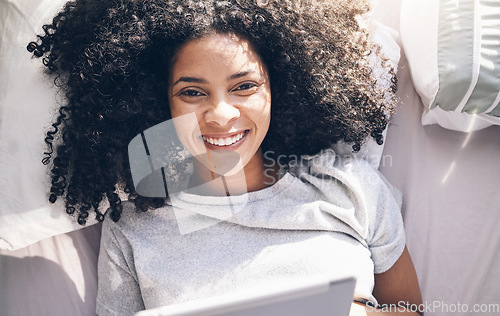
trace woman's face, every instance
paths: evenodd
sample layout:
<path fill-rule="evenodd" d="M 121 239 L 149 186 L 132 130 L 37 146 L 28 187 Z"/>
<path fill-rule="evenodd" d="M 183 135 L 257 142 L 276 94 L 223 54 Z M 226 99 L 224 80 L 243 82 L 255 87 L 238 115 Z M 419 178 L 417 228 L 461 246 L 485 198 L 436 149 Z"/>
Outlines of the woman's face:
<path fill-rule="evenodd" d="M 172 66 L 169 89 L 169 102 L 171 112 L 180 140 L 194 157 L 204 156 L 221 157 L 234 161 L 234 157 L 239 158 L 239 167 L 257 166 L 260 171 L 262 167 L 262 154 L 260 147 L 269 127 L 270 121 L 271 94 L 269 79 L 266 68 L 258 55 L 252 48 L 248 41 L 235 35 L 225 34 L 213 34 L 202 38 L 193 40 L 183 45 L 175 57 Z M 202 163 L 213 171 L 213 161 L 205 161 L 201 159 Z M 229 165 L 235 163 L 226 161 Z"/>

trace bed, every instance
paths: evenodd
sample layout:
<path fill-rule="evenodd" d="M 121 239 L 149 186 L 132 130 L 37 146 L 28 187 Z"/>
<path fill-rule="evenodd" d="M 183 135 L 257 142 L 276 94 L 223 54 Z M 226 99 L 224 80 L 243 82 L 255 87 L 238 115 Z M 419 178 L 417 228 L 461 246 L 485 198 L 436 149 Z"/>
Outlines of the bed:
<path fill-rule="evenodd" d="M 423 310 L 430 315 L 500 315 L 500 170 L 500 126 L 496 124 L 458 131 L 439 125 L 439 120 L 423 119 L 430 110 L 415 73 L 418 69 L 418 56 L 410 50 L 413 42 L 406 36 L 409 26 L 404 14 L 412 8 L 408 0 L 382 0 L 375 3 L 373 17 L 385 26 L 388 35 L 398 46 L 398 109 L 388 129 L 383 152 L 379 153 L 380 170 L 404 195 L 403 210 L 408 248 L 415 264 L 424 300 Z M 59 97 L 40 73 L 41 66 L 38 60 L 31 60 L 24 47 L 65 1 L 43 0 L 0 0 L 0 163 L 2 169 L 0 179 L 0 315 L 94 315 L 97 284 L 96 268 L 101 225 L 90 222 L 84 229 L 74 224 L 61 210 L 61 205 L 49 205 L 45 199 L 45 170 L 41 164 L 43 141 L 39 139 L 40 131 L 46 128 Z M 421 1 L 418 10 L 429 10 L 429 1 Z M 496 43 L 496 52 L 500 55 L 500 42 Z M 461 4 L 468 1 L 454 1 Z"/>

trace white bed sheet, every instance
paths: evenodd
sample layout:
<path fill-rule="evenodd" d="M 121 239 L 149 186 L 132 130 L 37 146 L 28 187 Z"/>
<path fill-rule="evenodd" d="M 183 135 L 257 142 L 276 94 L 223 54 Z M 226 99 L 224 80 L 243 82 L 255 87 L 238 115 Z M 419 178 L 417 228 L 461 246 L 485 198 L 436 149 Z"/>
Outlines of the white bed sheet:
<path fill-rule="evenodd" d="M 48 238 L 24 248 L 13 251 L 5 250 L 0 250 L 0 315 L 5 316 L 86 316 L 95 315 L 95 302 L 97 290 L 97 259 L 99 247 L 101 225 L 97 224 L 86 228 Z"/>
<path fill-rule="evenodd" d="M 411 82 L 409 66 L 403 52 L 398 71 L 399 87 L 398 96 L 401 100 L 388 132 L 379 170 L 404 194 L 403 213 L 408 247 L 416 267 L 427 313 L 433 315 L 500 315 L 500 217 L 500 126 L 493 126 L 470 134 L 448 130 L 437 125 L 425 126 L 421 124 L 423 105 Z M 399 9 L 401 0 L 384 0 L 376 14 L 378 19 L 394 28 L 399 30 Z"/>
<path fill-rule="evenodd" d="M 388 133 L 380 171 L 404 194 L 403 213 L 408 247 L 417 270 L 424 301 L 435 307 L 436 315 L 475 315 L 474 313 L 458 312 L 459 303 L 465 306 L 460 310 L 473 309 L 475 304 L 497 304 L 491 307 L 479 306 L 484 310 L 492 308 L 497 311 L 480 315 L 500 315 L 500 201 L 500 126 L 494 126 L 469 134 L 444 129 L 436 125 L 422 127 L 420 119 L 423 109 L 420 99 L 411 85 L 407 85 L 410 80 L 407 67 L 399 70 L 401 103 Z"/>

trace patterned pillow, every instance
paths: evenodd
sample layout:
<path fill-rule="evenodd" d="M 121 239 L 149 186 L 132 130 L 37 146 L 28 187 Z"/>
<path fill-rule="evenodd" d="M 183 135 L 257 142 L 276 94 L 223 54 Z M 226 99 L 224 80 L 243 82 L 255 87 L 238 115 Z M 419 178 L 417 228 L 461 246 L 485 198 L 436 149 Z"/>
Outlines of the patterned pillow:
<path fill-rule="evenodd" d="M 403 0 L 401 14 L 401 36 L 404 49 L 409 63 L 414 84 L 425 106 L 422 124 L 438 124 L 446 128 L 466 132 L 480 129 L 492 125 L 500 125 L 500 1 L 460 0 Z"/>

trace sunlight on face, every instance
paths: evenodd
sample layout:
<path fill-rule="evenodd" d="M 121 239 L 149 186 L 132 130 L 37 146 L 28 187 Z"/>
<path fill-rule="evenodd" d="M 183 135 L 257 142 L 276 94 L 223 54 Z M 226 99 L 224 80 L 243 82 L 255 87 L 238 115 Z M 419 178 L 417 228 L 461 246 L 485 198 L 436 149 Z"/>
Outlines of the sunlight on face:
<path fill-rule="evenodd" d="M 235 35 L 225 34 L 213 34 L 208 36 L 188 42 L 182 47 L 174 58 L 170 80 L 169 93 L 169 104 L 173 118 L 179 118 L 176 128 L 180 140 L 190 153 L 212 171 L 222 174 L 230 175 L 244 168 L 250 172 L 262 172 L 263 159 L 260 147 L 269 127 L 271 99 L 269 78 L 266 69 L 257 53 L 253 50 L 248 41 Z M 182 118 L 194 113 L 198 122 Z"/>

